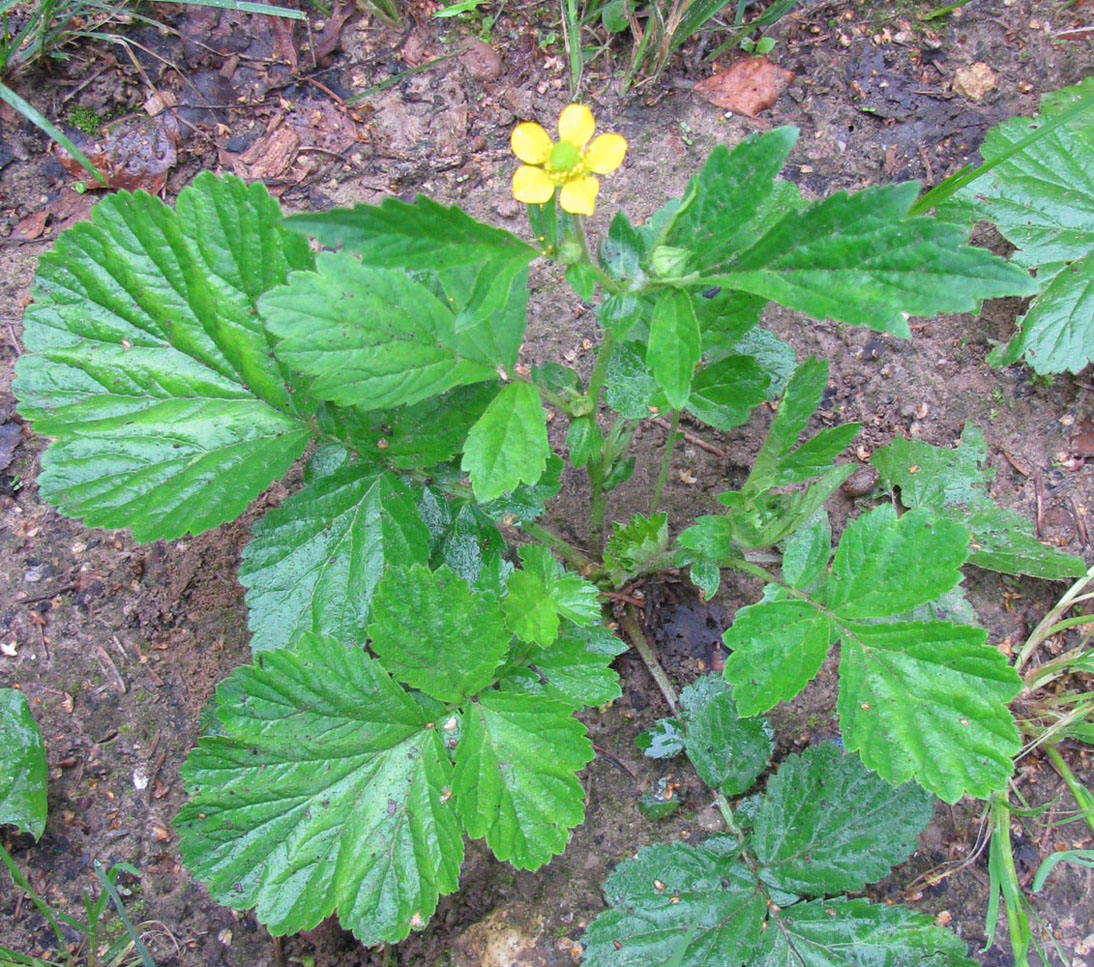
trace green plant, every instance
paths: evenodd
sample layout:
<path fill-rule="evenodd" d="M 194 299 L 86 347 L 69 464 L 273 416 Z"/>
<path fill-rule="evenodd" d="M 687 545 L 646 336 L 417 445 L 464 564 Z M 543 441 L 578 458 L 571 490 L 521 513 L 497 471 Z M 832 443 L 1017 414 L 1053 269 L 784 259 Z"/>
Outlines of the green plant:
<path fill-rule="evenodd" d="M 753 964 L 847 963 L 845 951 L 853 947 L 857 962 L 971 965 L 962 940 L 932 924 L 930 918 L 901 908 L 840 895 L 858 892 L 908 857 L 932 814 L 932 797 L 912 783 L 895 788 L 867 771 L 857 757 L 845 755 L 835 743 L 825 743 L 786 758 L 762 792 L 731 805 L 729 799 L 748 791 L 766 768 L 774 746 L 764 718 L 738 719 L 730 691 L 722 680 L 709 675 L 682 692 L 679 717 L 658 724 L 657 731 L 675 738 L 646 750 L 659 758 L 684 752 L 712 794 L 729 832 L 702 841 L 645 847 L 614 870 L 604 885 L 609 909 L 597 917 L 584 936 L 587 967 L 661 966 L 696 967 Z"/>
<path fill-rule="evenodd" d="M 203 174 L 179 196 L 175 212 L 143 193 L 111 195 L 40 260 L 15 387 L 22 415 L 55 441 L 42 457 L 41 495 L 91 526 L 129 528 L 141 542 L 198 533 L 233 518 L 305 453 L 304 486 L 255 524 L 241 564 L 255 660 L 217 688 L 218 725 L 191 754 L 183 772 L 191 799 L 176 818 L 185 862 L 222 903 L 254 909 L 275 935 L 311 927 L 333 913 L 365 943 L 396 942 L 428 921 L 440 895 L 456 890 L 465 835 L 483 839 L 499 859 L 533 870 L 563 850 L 584 809 L 578 774 L 593 752 L 575 712 L 620 694 L 611 659 L 624 645 L 599 622 L 603 593 L 665 567 L 687 567 L 693 581 L 713 595 L 723 566 L 761 575 L 773 586 L 726 633 L 735 650 L 727 669 L 740 710 L 754 715 L 805 686 L 837 636 L 844 640 L 840 714 L 847 745 L 886 780 L 916 780 L 949 800 L 1003 788 L 1019 741 L 1007 707 L 1021 682 L 979 629 L 943 620 L 972 547 L 963 511 L 921 506 L 898 518 L 891 506 L 863 515 L 846 529 L 829 576 L 830 532 L 821 505 L 852 469 L 834 464 L 858 427 L 826 428 L 797 446 L 826 385 L 826 364 L 812 359 L 796 367 L 790 349 L 756 325 L 768 299 L 812 315 L 908 336 L 907 315 L 972 310 L 985 297 L 1033 291 L 1026 272 L 965 243 L 963 228 L 909 214 L 918 186 L 896 185 L 810 202 L 776 177 L 797 135 L 785 128 L 716 149 L 685 192 L 639 227 L 617 213 L 593 257 L 582 216 L 559 210 L 554 195 L 527 207 L 535 245 L 424 198 L 282 218 L 263 186 Z M 782 400 L 748 481 L 674 539 L 659 504 L 683 411 L 720 430 L 742 425 L 761 402 Z M 537 256 L 556 260 L 581 299 L 596 302 L 601 341 L 589 381 L 560 364 L 518 367 L 528 299 L 528 265 Z M 607 530 L 608 495 L 631 476 L 630 439 L 654 412 L 668 418 L 671 432 L 648 511 Z M 548 444 L 546 406 L 567 420 L 567 459 L 589 479 L 588 540 L 579 547 L 542 523 L 565 466 Z M 593 200 L 588 149 L 564 139 L 535 163 L 582 208 Z M 781 577 L 766 572 L 751 557 L 783 546 Z M 905 696 L 925 696 L 929 716 Z"/>
<path fill-rule="evenodd" d="M 30 956 L 0 945 L 0 964 L 4 967 L 53 967 L 57 964 L 70 965 L 84 964 L 88 967 L 121 967 L 134 964 L 139 960 L 143 967 L 155 967 L 151 957 L 127 916 L 114 882 L 121 873 L 140 875 L 130 864 L 118 864 L 107 871 L 95 860 L 94 870 L 102 888 L 94 902 L 86 893 L 81 894 L 86 918 L 82 921 L 53 908 L 38 896 L 4 845 L 0 842 L 0 859 L 11 875 L 14 887 L 28 897 L 52 930 L 57 941 L 58 962 Z M 22 692 L 2 688 L 0 695 L 0 825 L 11 825 L 39 840 L 44 830 L 47 816 L 48 766 L 40 732 Z M 126 932 L 122 939 L 101 950 L 100 939 L 108 902 L 112 903 Z M 75 930 L 84 937 L 83 942 L 70 949 L 61 925 Z"/>
<path fill-rule="evenodd" d="M 988 360 L 994 365 L 1008 365 L 1022 358 L 1039 374 L 1081 371 L 1094 359 L 1094 196 L 1094 76 L 1075 87 L 1045 95 L 1038 118 L 1013 118 L 990 130 L 980 151 L 985 163 L 978 169 L 959 173 L 923 198 L 921 204 L 938 204 L 945 215 L 991 221 L 1017 249 L 1014 260 L 1035 273 L 1039 290 L 1009 344 L 994 351 Z"/>

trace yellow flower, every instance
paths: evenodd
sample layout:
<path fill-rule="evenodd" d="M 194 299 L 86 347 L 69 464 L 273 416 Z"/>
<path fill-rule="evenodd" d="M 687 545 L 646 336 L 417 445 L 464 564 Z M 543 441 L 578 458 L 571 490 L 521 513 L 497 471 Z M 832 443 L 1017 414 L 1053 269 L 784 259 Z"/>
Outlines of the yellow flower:
<path fill-rule="evenodd" d="M 563 210 L 572 214 L 592 215 L 599 186 L 598 180 L 591 175 L 603 175 L 614 171 L 622 164 L 627 146 L 626 140 L 618 134 L 603 134 L 592 139 L 596 123 L 589 107 L 571 103 L 561 113 L 558 124 L 559 142 L 554 144 L 543 126 L 533 122 L 520 123 L 511 134 L 511 149 L 524 164 L 513 175 L 513 194 L 517 201 L 528 204 L 543 204 L 551 199 L 556 188 L 560 188 L 559 202 Z"/>

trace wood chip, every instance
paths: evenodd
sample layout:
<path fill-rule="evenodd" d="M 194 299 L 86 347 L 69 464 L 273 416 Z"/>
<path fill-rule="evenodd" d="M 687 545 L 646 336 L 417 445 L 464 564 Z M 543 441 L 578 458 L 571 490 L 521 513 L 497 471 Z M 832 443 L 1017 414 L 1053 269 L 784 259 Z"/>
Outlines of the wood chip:
<path fill-rule="evenodd" d="M 752 117 L 774 106 L 779 95 L 785 91 L 794 78 L 794 74 L 773 64 L 764 57 L 749 57 L 737 61 L 726 70 L 697 83 L 693 89 L 700 97 L 719 108 Z"/>

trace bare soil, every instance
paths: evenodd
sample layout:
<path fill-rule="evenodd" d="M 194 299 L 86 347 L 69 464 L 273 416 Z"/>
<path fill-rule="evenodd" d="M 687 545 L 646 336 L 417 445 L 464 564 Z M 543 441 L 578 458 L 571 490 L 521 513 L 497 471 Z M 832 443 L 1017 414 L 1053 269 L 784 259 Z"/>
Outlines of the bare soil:
<path fill-rule="evenodd" d="M 20 424 L 9 387 L 35 262 L 62 229 L 86 214 L 93 193 L 80 195 L 42 137 L 11 112 L 0 113 L 0 421 L 23 429 L 11 463 L 0 471 L 0 686 L 23 689 L 41 725 L 50 760 L 50 819 L 41 842 L 10 835 L 5 841 L 39 893 L 63 910 L 78 911 L 80 891 L 96 889 L 91 863 L 132 863 L 141 876 L 123 878 L 128 910 L 161 965 L 419 965 L 560 967 L 580 962 L 582 930 L 603 907 L 599 885 L 614 865 L 648 842 L 705 836 L 720 827 L 697 778 L 678 762 L 644 760 L 632 740 L 668 710 L 636 656 L 619 658 L 624 698 L 583 717 L 600 754 L 585 772 L 588 811 L 566 854 L 535 874 L 515 872 L 472 844 L 458 893 L 444 900 L 430 925 L 385 956 L 362 948 L 333 922 L 275 943 L 250 914 L 221 909 L 181 867 L 171 822 L 184 797 L 177 770 L 198 736 L 216 683 L 249 658 L 246 610 L 235 574 L 250 522 L 296 487 L 299 470 L 271 489 L 242 520 L 196 538 L 139 547 L 127 535 L 90 531 L 40 502 L 34 482 L 44 442 Z M 353 10 L 339 31 L 313 18 L 311 33 L 266 19 L 201 8 L 182 9 L 168 34 L 132 28 L 135 62 L 98 42 L 76 47 L 68 64 L 17 79 L 16 88 L 46 114 L 61 119 L 77 108 L 121 121 L 127 140 L 113 162 L 133 186 L 160 189 L 168 202 L 202 169 L 264 179 L 288 211 L 425 193 L 521 234 L 524 212 L 509 196 L 509 131 L 517 119 L 553 120 L 570 95 L 555 4 L 509 1 L 483 42 L 349 106 L 343 99 L 439 55 L 456 52 L 482 29 L 482 20 L 431 20 L 429 3 L 407 3 L 407 25 L 391 29 Z M 1078 82 L 1093 66 L 1090 0 L 1069 6 L 1021 0 L 974 0 L 945 17 L 922 22 L 923 7 L 900 0 L 894 4 L 812 3 L 775 26 L 773 60 L 796 76 L 774 107 L 756 119 L 726 115 L 688 90 L 710 70 L 700 56 L 717 42 L 703 37 L 683 49 L 661 81 L 623 98 L 612 60 L 602 55 L 587 70 L 584 90 L 603 129 L 621 132 L 631 143 L 626 167 L 603 184 L 600 212 L 622 207 L 637 220 L 681 190 L 713 147 L 783 123 L 802 129 L 785 174 L 811 196 L 911 178 L 932 184 L 975 157 L 986 129 L 1010 115 L 1035 113 L 1040 94 Z M 831 383 L 817 424 L 861 421 L 858 461 L 899 434 L 951 446 L 969 421 L 986 433 L 997 501 L 1035 519 L 1040 538 L 1092 559 L 1093 449 L 1085 438 L 1094 410 L 1088 375 L 1037 382 L 1023 366 L 992 371 L 984 359 L 995 342 L 1008 339 L 1022 305 L 1014 299 L 987 304 L 982 315 L 919 320 L 907 342 L 770 310 L 764 323 L 806 355 L 828 359 Z M 913 858 L 871 893 L 908 903 L 959 932 L 982 965 L 1011 965 L 1005 922 L 984 953 L 988 879 L 979 802 L 939 807 Z M 712 605 L 701 605 L 671 578 L 647 588 L 647 616 L 669 676 L 681 687 L 715 664 L 717 640 L 737 607 L 755 600 L 755 582 L 730 578 Z M 748 426 L 726 436 L 691 425 L 666 489 L 666 505 L 678 525 L 713 506 L 716 494 L 750 467 L 771 414 L 762 410 Z M 1012 829 L 1020 876 L 1027 886 L 1042 857 L 1055 849 L 1092 847 L 1084 823 L 1058 824 L 1075 806 L 1051 768 L 1034 753 L 1020 763 L 1016 788 L 1042 811 Z M 1061 864 L 1033 903 L 1068 966 L 1094 963 L 1094 872 Z M 1061 585 L 976 572 L 966 586 L 993 644 L 1016 647 L 1064 589 Z M 593 315 L 577 301 L 539 292 L 553 270 L 540 267 L 523 361 L 563 360 L 587 368 L 597 336 Z M 800 698 L 774 714 L 779 756 L 836 736 L 834 668 L 828 667 Z M 49 952 L 53 935 L 31 905 L 15 896 L 5 876 L 0 884 L 0 943 L 28 953 Z M 617 520 L 638 509 L 657 471 L 666 431 L 653 426 L 639 440 L 635 477 L 611 507 Z M 684 808 L 660 824 L 642 819 L 636 801 L 661 780 L 677 783 Z M 585 502 L 576 473 L 551 511 L 555 527 L 578 540 Z M 954 90 L 956 74 L 978 62 L 988 65 L 997 83 L 978 100 Z M 1094 781 L 1090 749 L 1064 749 L 1079 778 Z M 862 508 L 838 495 L 830 504 L 837 527 Z"/>

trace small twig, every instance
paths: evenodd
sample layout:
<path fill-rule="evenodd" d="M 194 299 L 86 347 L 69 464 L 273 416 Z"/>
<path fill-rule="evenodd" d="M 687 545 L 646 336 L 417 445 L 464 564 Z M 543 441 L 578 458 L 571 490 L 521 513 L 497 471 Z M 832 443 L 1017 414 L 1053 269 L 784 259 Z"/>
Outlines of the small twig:
<path fill-rule="evenodd" d="M 1024 476 L 1030 476 L 1030 470 L 1010 453 L 1005 450 L 1002 451 L 1005 458 L 1017 472 Z"/>
<path fill-rule="evenodd" d="M 340 106 L 345 106 L 345 102 L 342 97 L 325 85 L 311 76 L 303 75 L 302 79 L 311 84 L 326 94 L 336 103 Z"/>
<path fill-rule="evenodd" d="M 643 610 L 646 608 L 646 602 L 641 599 L 622 592 L 605 592 L 604 596 L 611 600 L 619 601 Z"/>
<path fill-rule="evenodd" d="M 100 660 L 107 665 L 113 674 L 120 690 L 121 694 L 126 694 L 128 689 L 125 682 L 112 659 L 100 645 L 96 645 L 95 651 Z"/>
<path fill-rule="evenodd" d="M 1043 481 L 1041 473 L 1039 471 L 1035 478 L 1036 508 L 1036 535 L 1039 540 L 1042 534 L 1044 520 L 1043 505 Z"/>
<path fill-rule="evenodd" d="M 660 690 L 673 714 L 677 714 L 676 692 L 656 657 L 641 625 L 637 619 L 634 610 L 629 607 L 624 612 L 621 619 L 623 629 L 635 649 L 639 654 Z"/>
<path fill-rule="evenodd" d="M 1068 497 L 1071 505 L 1080 541 L 1081 547 L 1085 548 L 1088 543 L 1088 535 L 1083 513 L 1073 495 Z"/>
<path fill-rule="evenodd" d="M 640 778 L 625 763 L 608 751 L 597 744 L 593 743 L 593 748 L 597 755 L 603 757 L 616 767 L 628 775 L 637 782 Z"/>
<path fill-rule="evenodd" d="M 692 433 L 685 430 L 680 431 L 686 442 L 690 443 L 707 452 L 724 459 L 728 459 L 728 454 L 724 451 Z M 667 430 L 671 429 L 671 425 L 668 421 L 661 418 L 657 418 L 652 421 L 655 425 Z"/>
<path fill-rule="evenodd" d="M 40 602 L 51 599 L 59 595 L 76 589 L 76 584 L 68 584 L 48 592 L 44 592 L 38 595 L 19 599 L 17 603 L 27 605 Z"/>

